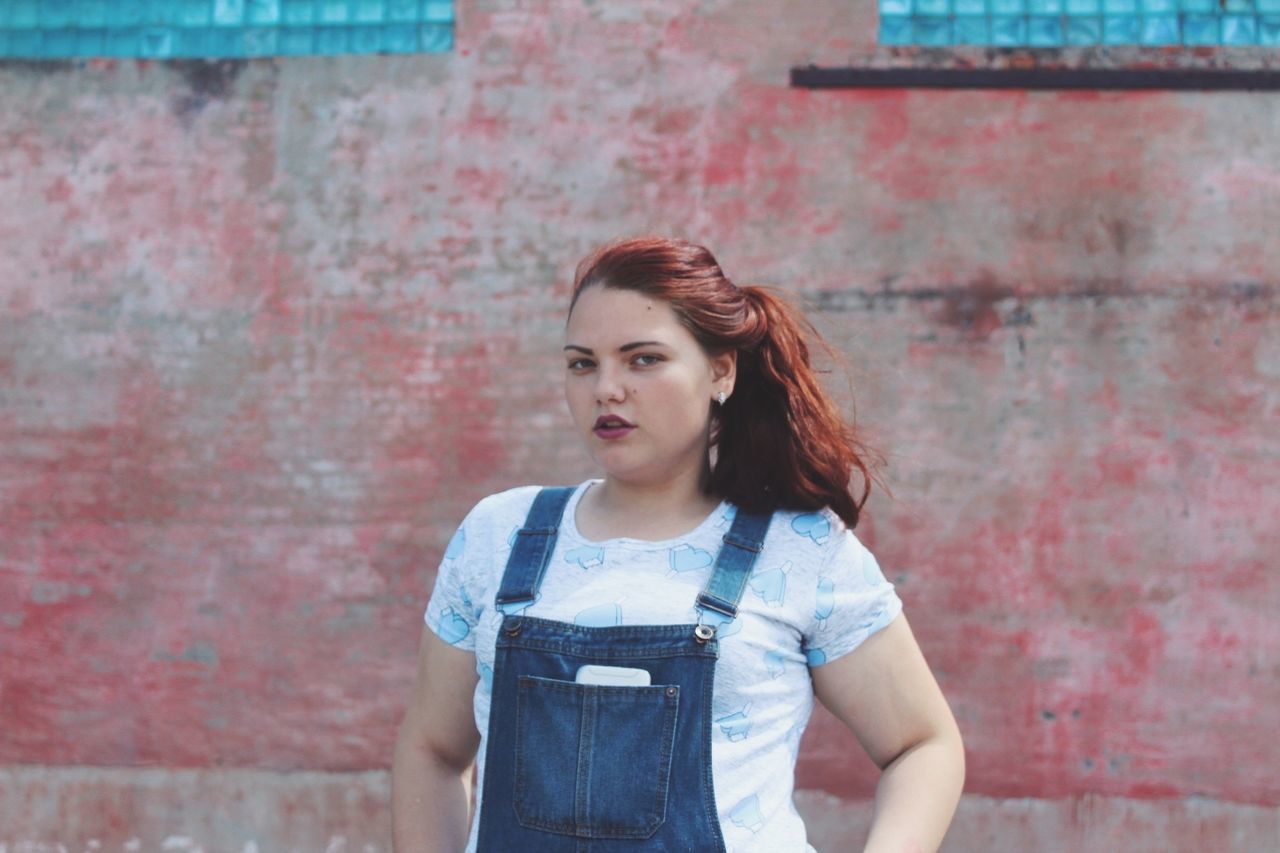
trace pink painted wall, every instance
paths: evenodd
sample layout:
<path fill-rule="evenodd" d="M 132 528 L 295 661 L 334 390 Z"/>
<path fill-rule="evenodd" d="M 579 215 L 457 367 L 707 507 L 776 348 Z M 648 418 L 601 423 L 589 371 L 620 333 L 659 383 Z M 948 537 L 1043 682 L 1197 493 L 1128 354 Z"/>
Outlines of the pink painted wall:
<path fill-rule="evenodd" d="M 1280 270 L 1280 94 L 797 91 L 785 85 L 792 64 L 843 64 L 872 50 L 874 5 L 866 1 L 461 2 L 457 50 L 449 56 L 268 60 L 212 71 L 135 62 L 0 67 L 0 656 L 0 765 L 364 771 L 388 767 L 434 567 L 458 519 L 479 496 L 522 482 L 572 482 L 592 470 L 567 430 L 555 356 L 571 267 L 592 245 L 621 234 L 655 230 L 705 240 L 739 281 L 780 285 L 810 301 L 820 325 L 850 358 L 858 418 L 889 455 L 892 500 L 878 492 L 859 531 L 898 588 L 967 738 L 970 795 L 1001 800 L 1094 797 L 1280 807 L 1279 480 Z M 821 715 L 804 742 L 801 785 L 848 799 L 869 796 L 874 777 L 851 737 Z"/>

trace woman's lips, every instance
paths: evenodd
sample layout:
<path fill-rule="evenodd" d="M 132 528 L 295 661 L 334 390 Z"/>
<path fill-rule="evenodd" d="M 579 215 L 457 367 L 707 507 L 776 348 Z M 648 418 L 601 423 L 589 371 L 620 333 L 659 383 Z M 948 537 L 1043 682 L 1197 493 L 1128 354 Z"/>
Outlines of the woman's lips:
<path fill-rule="evenodd" d="M 614 415 L 602 415 L 596 421 L 593 431 L 598 437 L 608 440 L 618 439 L 626 435 L 636 427 L 625 419 Z"/>

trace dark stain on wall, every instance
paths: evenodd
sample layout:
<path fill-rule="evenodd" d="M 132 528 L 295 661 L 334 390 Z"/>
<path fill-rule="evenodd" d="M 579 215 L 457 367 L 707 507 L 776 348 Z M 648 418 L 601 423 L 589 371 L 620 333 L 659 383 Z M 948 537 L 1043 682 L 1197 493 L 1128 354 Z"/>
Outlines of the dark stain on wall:
<path fill-rule="evenodd" d="M 184 81 L 187 91 L 174 100 L 174 113 L 185 123 L 201 111 L 210 101 L 223 99 L 232 94 L 236 80 L 247 66 L 248 60 L 173 60 L 165 64 Z"/>

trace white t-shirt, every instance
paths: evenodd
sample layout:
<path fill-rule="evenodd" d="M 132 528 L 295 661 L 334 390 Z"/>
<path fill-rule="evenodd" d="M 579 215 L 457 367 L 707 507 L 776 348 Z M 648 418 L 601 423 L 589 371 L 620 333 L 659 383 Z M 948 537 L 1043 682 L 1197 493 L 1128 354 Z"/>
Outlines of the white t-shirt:
<path fill-rule="evenodd" d="M 792 801 L 796 755 L 814 703 L 809 669 L 847 654 L 898 616 L 903 605 L 872 555 L 832 511 L 776 511 L 741 602 L 737 619 L 717 631 L 721 653 L 714 674 L 712 770 L 715 797 L 727 849 L 736 853 L 812 850 Z M 589 482 L 578 485 L 568 503 L 537 601 L 523 612 L 529 616 L 593 626 L 696 623 L 695 599 L 710 577 L 713 561 L 737 509 L 724 501 L 694 530 L 672 540 L 650 541 L 622 538 L 591 542 L 577 531 L 575 510 Z M 480 733 L 477 798 L 482 790 L 496 634 L 503 617 L 493 603 L 515 537 L 539 488 L 529 485 L 489 496 L 474 506 L 447 547 L 424 618 L 433 632 L 447 642 L 475 653 L 479 681 L 474 698 L 475 723 Z M 475 850 L 477 822 L 473 821 L 468 852 Z"/>

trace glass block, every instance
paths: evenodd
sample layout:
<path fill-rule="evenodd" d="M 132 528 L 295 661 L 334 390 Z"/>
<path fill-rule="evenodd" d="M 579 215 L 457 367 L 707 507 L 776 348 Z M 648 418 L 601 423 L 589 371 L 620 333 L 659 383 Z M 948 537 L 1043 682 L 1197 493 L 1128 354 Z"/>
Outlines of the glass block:
<path fill-rule="evenodd" d="M 990 0 L 991 15 L 996 16 L 1003 16 L 1024 15 L 1026 12 L 1026 7 L 1025 0 Z"/>
<path fill-rule="evenodd" d="M 315 37 L 316 53 L 327 55 L 341 54 L 347 52 L 348 42 L 348 32 L 346 27 L 320 27 L 316 29 Z"/>
<path fill-rule="evenodd" d="M 1280 0 L 1257 0 L 1256 4 L 1259 11 L 1265 13 L 1280 14 Z"/>
<path fill-rule="evenodd" d="M 208 30 L 209 38 L 207 47 L 209 56 L 223 58 L 239 58 L 245 55 L 245 42 L 244 31 L 237 27 L 221 27 Z"/>
<path fill-rule="evenodd" d="M 246 21 L 251 24 L 279 24 L 281 13 L 281 0 L 247 0 L 246 7 Z"/>
<path fill-rule="evenodd" d="M 1059 46 L 1064 43 L 1064 35 L 1061 18 L 1056 16 L 1030 16 L 1028 20 L 1028 44 L 1037 47 L 1050 47 Z"/>
<path fill-rule="evenodd" d="M 1028 10 L 1031 15 L 1060 15 L 1063 11 L 1063 0 L 1028 0 Z"/>
<path fill-rule="evenodd" d="M 68 28 L 60 29 L 46 29 L 43 34 L 42 54 L 47 57 L 54 58 L 68 58 L 76 55 L 76 31 Z"/>
<path fill-rule="evenodd" d="M 47 30 L 73 26 L 76 14 L 76 0 L 43 0 L 39 5 L 39 25 Z"/>
<path fill-rule="evenodd" d="M 1022 17 L 992 17 L 991 24 L 991 43 L 1000 46 L 1020 46 L 1026 44 L 1026 19 Z"/>
<path fill-rule="evenodd" d="M 212 31 L 206 28 L 191 28 L 180 30 L 175 33 L 174 47 L 170 55 L 193 58 L 204 58 L 212 55 L 211 35 Z"/>
<path fill-rule="evenodd" d="M 1179 0 L 1179 7 L 1182 12 L 1187 12 L 1205 14 L 1212 14 L 1217 12 L 1218 8 L 1217 4 L 1218 0 Z"/>
<path fill-rule="evenodd" d="M 382 36 L 382 51 L 390 53 L 411 53 L 416 52 L 418 43 L 416 30 L 413 26 L 401 25 L 389 25 L 381 28 Z"/>
<path fill-rule="evenodd" d="M 335 24 L 346 23 L 349 17 L 349 5 L 348 0 L 317 0 L 318 12 L 316 20 L 321 23 Z"/>
<path fill-rule="evenodd" d="M 1222 18 L 1221 37 L 1223 45 L 1252 45 L 1257 43 L 1257 22 L 1255 17 L 1251 15 L 1224 15 Z"/>
<path fill-rule="evenodd" d="M 182 5 L 174 0 L 146 0 L 143 24 L 155 26 L 166 26 L 180 23 L 184 12 Z"/>
<path fill-rule="evenodd" d="M 146 22 L 147 4 L 141 0 L 119 0 L 112 8 L 112 18 L 109 25 L 112 29 L 137 26 Z"/>
<path fill-rule="evenodd" d="M 1102 33 L 1102 25 L 1101 18 L 1094 16 L 1072 16 L 1067 19 L 1066 36 L 1067 45 L 1080 46 L 1096 45 L 1101 43 Z"/>
<path fill-rule="evenodd" d="M 0 14 L 4 16 L 4 25 L 11 29 L 26 29 L 38 26 L 39 20 L 39 12 L 36 0 L 13 0 L 2 6 L 3 10 Z"/>
<path fill-rule="evenodd" d="M 107 3 L 103 0 L 80 0 L 75 21 L 76 26 L 82 28 L 96 28 L 108 26 Z"/>
<path fill-rule="evenodd" d="M 904 16 L 880 16 L 879 42 L 883 44 L 898 45 L 912 44 L 912 36 L 911 18 Z"/>
<path fill-rule="evenodd" d="M 1138 9 L 1138 5 L 1137 0 L 1103 0 L 1103 13 L 1107 15 L 1133 15 L 1137 13 Z"/>
<path fill-rule="evenodd" d="M 953 31 L 953 39 L 955 44 L 963 44 L 984 45 L 990 43 L 989 26 L 986 17 L 957 17 L 954 22 Z"/>
<path fill-rule="evenodd" d="M 167 28 L 158 28 L 154 27 L 142 30 L 140 41 L 140 53 L 143 57 L 160 59 L 167 58 L 172 55 L 176 40 L 173 29 Z"/>
<path fill-rule="evenodd" d="M 912 14 L 912 0 L 879 0 L 879 11 L 882 16 L 889 15 L 908 15 Z"/>
<path fill-rule="evenodd" d="M 350 52 L 358 54 L 371 54 L 380 52 L 382 48 L 382 35 L 381 28 L 372 26 L 360 26 L 352 29 L 350 33 Z"/>
<path fill-rule="evenodd" d="M 78 29 L 74 31 L 76 35 L 76 42 L 75 55 L 82 57 L 101 57 L 106 55 L 107 41 L 107 31 L 101 27 L 90 29 Z"/>
<path fill-rule="evenodd" d="M 915 17 L 927 16 L 931 17 L 946 16 L 950 13 L 950 0 L 913 0 L 914 10 Z"/>
<path fill-rule="evenodd" d="M 243 32 L 244 55 L 249 57 L 258 56 L 270 56 L 278 54 L 279 32 L 278 28 L 263 27 L 245 28 Z"/>
<path fill-rule="evenodd" d="M 1263 16 L 1259 18 L 1258 41 L 1259 45 L 1273 46 L 1280 46 L 1280 16 Z"/>
<path fill-rule="evenodd" d="M 385 8 L 384 0 L 353 0 L 354 6 L 352 19 L 361 23 L 380 23 L 384 20 Z"/>
<path fill-rule="evenodd" d="M 130 27 L 117 27 L 110 31 L 106 45 L 106 52 L 110 56 L 136 56 L 142 53 L 141 40 L 137 30 Z"/>
<path fill-rule="evenodd" d="M 435 23 L 454 22 L 453 0 L 423 0 L 423 21 Z M 452 37 L 450 34 L 450 42 Z"/>
<path fill-rule="evenodd" d="M 213 21 L 214 25 L 233 26 L 239 26 L 244 23 L 245 15 L 245 0 L 214 0 L 213 9 Z"/>
<path fill-rule="evenodd" d="M 280 29 L 279 42 L 279 51 L 281 55 L 305 55 L 314 53 L 314 31 L 308 27 L 288 27 Z"/>
<path fill-rule="evenodd" d="M 314 19 L 314 6 L 312 0 L 282 0 L 282 17 L 285 22 L 291 24 L 310 24 Z"/>
<path fill-rule="evenodd" d="M 1066 11 L 1068 15 L 1097 15 L 1101 10 L 1101 0 L 1065 0 Z"/>
<path fill-rule="evenodd" d="M 1219 43 L 1219 16 L 1210 14 L 1204 15 L 1196 15 L 1188 14 L 1182 16 L 1182 40 L 1184 45 L 1215 45 Z"/>
<path fill-rule="evenodd" d="M 419 0 L 385 0 L 386 9 L 385 20 L 390 21 L 417 21 L 419 12 Z"/>
<path fill-rule="evenodd" d="M 1170 15 L 1143 17 L 1141 27 L 1141 43 L 1145 45 L 1174 45 L 1181 44 L 1180 22 L 1177 16 Z"/>
<path fill-rule="evenodd" d="M 951 37 L 950 20 L 946 18 L 934 17 L 916 17 L 913 26 L 914 43 L 925 46 L 945 46 L 951 44 Z"/>
<path fill-rule="evenodd" d="M 420 50 L 428 52 L 443 52 L 451 50 L 453 46 L 453 28 L 451 24 L 437 23 L 433 24 L 424 24 L 419 27 Z"/>
<path fill-rule="evenodd" d="M 986 12 L 986 0 L 953 0 L 953 4 L 954 13 L 957 17 L 978 16 L 985 16 Z"/>
<path fill-rule="evenodd" d="M 1220 7 L 1222 11 L 1228 14 L 1250 14 L 1255 12 L 1255 7 L 1254 0 L 1221 0 Z"/>
<path fill-rule="evenodd" d="M 211 18 L 211 3 L 207 0 L 177 0 L 180 4 L 180 14 L 177 22 L 184 26 L 200 26 L 209 25 Z"/>
<path fill-rule="evenodd" d="M 1140 4 L 1142 13 L 1149 16 L 1162 15 L 1172 15 L 1178 12 L 1177 0 L 1141 0 Z"/>
<path fill-rule="evenodd" d="M 1103 44 L 1138 44 L 1140 31 L 1139 19 L 1135 16 L 1121 15 L 1105 16 L 1103 24 Z"/>
<path fill-rule="evenodd" d="M 25 29 L 9 31 L 9 55 L 19 58 L 34 58 L 43 54 L 43 33 L 36 29 Z"/>

